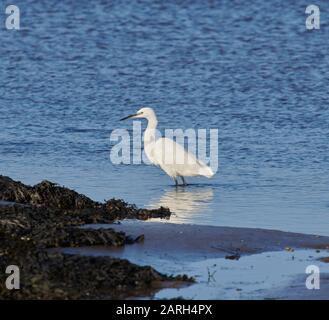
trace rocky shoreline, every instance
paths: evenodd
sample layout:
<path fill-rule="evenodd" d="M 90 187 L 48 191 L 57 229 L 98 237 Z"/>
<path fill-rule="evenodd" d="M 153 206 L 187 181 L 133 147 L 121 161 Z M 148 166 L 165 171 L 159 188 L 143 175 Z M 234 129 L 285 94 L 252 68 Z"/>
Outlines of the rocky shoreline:
<path fill-rule="evenodd" d="M 145 220 L 151 218 L 170 218 L 170 210 L 162 207 L 154 210 L 139 209 L 120 200 L 112 199 L 102 203 L 96 202 L 87 197 L 67 188 L 61 187 L 48 181 L 44 181 L 34 186 L 29 186 L 0 175 L 0 271 L 0 299 L 116 299 L 129 297 L 132 292 L 155 291 L 163 287 L 168 287 L 179 284 L 190 283 L 194 280 L 186 276 L 168 276 L 160 273 L 148 266 L 142 267 L 131 263 L 127 260 L 109 257 L 89 257 L 77 255 L 68 255 L 61 253 L 49 251 L 48 248 L 91 246 L 99 245 L 106 246 L 123 246 L 144 240 L 142 234 L 134 238 L 114 229 L 97 229 L 79 228 L 79 226 L 90 224 L 110 224 L 122 219 L 132 219 Z M 5 286 L 6 275 L 5 270 L 8 265 L 17 265 L 20 269 L 20 290 L 8 290 Z"/>

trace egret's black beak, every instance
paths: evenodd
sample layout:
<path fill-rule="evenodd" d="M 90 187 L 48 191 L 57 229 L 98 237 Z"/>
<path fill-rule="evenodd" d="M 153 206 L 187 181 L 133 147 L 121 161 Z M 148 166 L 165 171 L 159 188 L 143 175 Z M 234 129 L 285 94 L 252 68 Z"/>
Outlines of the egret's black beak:
<path fill-rule="evenodd" d="M 127 116 L 119 120 L 122 121 L 128 119 L 137 115 L 138 114 L 134 114 Z"/>

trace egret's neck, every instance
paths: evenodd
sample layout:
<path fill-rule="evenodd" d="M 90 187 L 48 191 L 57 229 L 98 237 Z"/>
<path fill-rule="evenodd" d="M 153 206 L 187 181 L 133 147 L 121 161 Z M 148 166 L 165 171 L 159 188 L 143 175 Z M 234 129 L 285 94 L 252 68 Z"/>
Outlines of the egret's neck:
<path fill-rule="evenodd" d="M 155 142 L 155 136 L 157 124 L 157 119 L 155 115 L 147 119 L 148 120 L 148 124 L 146 129 L 144 133 L 144 143 L 147 144 L 153 142 Z"/>

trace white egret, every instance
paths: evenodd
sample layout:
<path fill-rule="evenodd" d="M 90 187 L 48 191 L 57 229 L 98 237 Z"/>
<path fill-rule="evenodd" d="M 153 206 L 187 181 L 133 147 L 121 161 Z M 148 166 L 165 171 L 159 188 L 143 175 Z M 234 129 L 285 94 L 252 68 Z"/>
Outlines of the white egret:
<path fill-rule="evenodd" d="M 169 176 L 174 179 L 176 186 L 178 185 L 177 177 L 181 178 L 183 185 L 187 185 L 184 177 L 189 176 L 204 176 L 210 178 L 214 175 L 212 169 L 200 160 L 199 160 L 191 153 L 185 150 L 181 145 L 170 139 L 163 137 L 156 139 L 157 118 L 153 109 L 144 107 L 138 110 L 136 114 L 130 115 L 120 120 L 140 118 L 144 118 L 148 120 L 148 124 L 144 134 L 144 147 L 145 153 L 151 163 L 160 167 Z"/>

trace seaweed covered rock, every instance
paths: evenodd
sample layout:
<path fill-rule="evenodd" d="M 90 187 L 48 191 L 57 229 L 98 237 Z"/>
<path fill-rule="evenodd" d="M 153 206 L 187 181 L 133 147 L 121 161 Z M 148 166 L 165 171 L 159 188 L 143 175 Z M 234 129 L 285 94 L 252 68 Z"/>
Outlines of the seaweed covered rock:
<path fill-rule="evenodd" d="M 46 180 L 32 187 L 31 198 L 31 204 L 40 204 L 49 207 L 64 209 L 76 209 L 91 208 L 96 207 L 100 205 L 89 198 L 65 187 L 61 187 Z"/>
<path fill-rule="evenodd" d="M 11 265 L 24 266 L 21 268 L 20 281 L 20 290 L 8 290 L 5 286 L 5 274 L 0 273 L 0 299 L 113 299 L 124 298 L 132 292 L 142 290 L 155 291 L 173 281 L 178 282 L 185 281 L 179 277 L 169 277 L 162 274 L 147 266 L 140 267 L 126 260 L 119 259 L 108 257 L 90 257 L 75 255 L 66 255 L 55 252 L 49 252 L 37 249 L 33 243 L 23 240 L 14 239 L 5 235 L 0 233 L 1 243 L 0 268 L 4 271 L 6 266 Z"/>
<path fill-rule="evenodd" d="M 146 220 L 152 218 L 169 218 L 171 213 L 168 208 L 161 207 L 157 209 L 138 209 L 136 206 L 128 204 L 122 200 L 112 199 L 105 202 L 104 206 L 105 210 L 109 213 L 116 219 L 133 219 Z"/>
<path fill-rule="evenodd" d="M 140 267 L 125 260 L 108 257 L 91 257 L 63 254 L 48 248 L 65 247 L 90 246 L 100 245 L 105 246 L 120 246 L 145 241 L 142 234 L 135 239 L 122 232 L 118 232 L 110 228 L 95 229 L 82 225 L 91 224 L 107 224 L 119 219 L 131 218 L 143 220 L 154 217 L 166 218 L 170 216 L 170 209 L 162 208 L 153 210 L 139 209 L 120 200 L 112 199 L 104 203 L 95 202 L 87 197 L 67 188 L 59 186 L 48 181 L 44 181 L 34 186 L 28 186 L 4 176 L 0 176 L 0 269 L 5 270 L 8 265 L 18 265 L 21 269 L 21 289 L 10 291 L 5 288 L 5 274 L 0 274 L 0 299 L 95 299 L 104 298 L 111 299 L 129 296 L 133 292 L 145 289 L 149 292 L 174 281 L 192 281 L 185 277 L 169 277 L 159 273 L 150 267 Z"/>
<path fill-rule="evenodd" d="M 45 180 L 38 184 L 32 187 L 13 180 L 10 177 L 0 176 L 0 199 L 6 201 L 10 201 L 23 204 L 44 205 L 48 207 L 64 209 L 75 209 L 92 208 L 98 205 L 98 203 L 85 196 L 67 188 L 58 186 L 57 184 Z"/>
<path fill-rule="evenodd" d="M 31 198 L 30 196 L 31 190 L 32 188 L 23 184 L 20 182 L 15 181 L 8 177 L 0 175 L 0 198 L 1 200 L 14 202 L 21 203 L 30 203 Z"/>
<path fill-rule="evenodd" d="M 48 181 L 44 181 L 34 186 L 29 186 L 13 180 L 11 178 L 0 175 L 0 200 L 13 202 L 21 204 L 26 204 L 42 206 L 49 208 L 55 208 L 68 211 L 70 215 L 75 215 L 81 217 L 87 223 L 108 223 L 113 220 L 126 218 L 131 219 L 138 219 L 145 220 L 151 218 L 169 218 L 171 214 L 169 208 L 162 208 L 149 210 L 136 208 L 136 206 L 128 204 L 122 200 L 112 199 L 104 203 L 98 203 L 87 197 L 72 190 Z"/>

